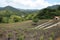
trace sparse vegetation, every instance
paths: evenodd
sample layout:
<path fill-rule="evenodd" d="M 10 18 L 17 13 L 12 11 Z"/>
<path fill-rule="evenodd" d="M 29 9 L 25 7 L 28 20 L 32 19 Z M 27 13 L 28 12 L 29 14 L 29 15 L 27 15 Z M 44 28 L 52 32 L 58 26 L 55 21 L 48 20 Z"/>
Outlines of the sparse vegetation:
<path fill-rule="evenodd" d="M 40 40 L 44 40 L 44 37 L 43 34 L 40 38 Z"/>
<path fill-rule="evenodd" d="M 53 38 L 51 37 L 49 37 L 49 40 L 53 40 Z"/>
<path fill-rule="evenodd" d="M 24 40 L 24 35 L 18 35 L 17 40 Z"/>

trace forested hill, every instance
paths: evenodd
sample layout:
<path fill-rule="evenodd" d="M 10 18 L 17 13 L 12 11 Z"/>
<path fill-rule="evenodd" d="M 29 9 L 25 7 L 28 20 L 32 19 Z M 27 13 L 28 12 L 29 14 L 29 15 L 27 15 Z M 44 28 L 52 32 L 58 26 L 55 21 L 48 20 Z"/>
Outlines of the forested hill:
<path fill-rule="evenodd" d="M 5 23 L 14 22 L 18 22 L 23 21 L 28 19 L 32 19 L 32 16 L 36 14 L 38 10 L 28 10 L 27 8 L 27 10 L 15 8 L 10 6 L 5 6 L 7 7 L 0 7 L 0 23 L 3 23 L 1 22 Z M 21 17 L 24 16 L 24 18 Z"/>
<path fill-rule="evenodd" d="M 50 19 L 54 17 L 55 16 L 60 16 L 60 5 L 52 5 L 54 6 L 50 6 L 39 11 L 39 14 L 36 16 L 40 19 Z"/>
<path fill-rule="evenodd" d="M 38 10 L 27 10 L 15 8 L 10 6 L 5 6 L 7 7 L 0 7 L 0 12 L 5 12 L 9 14 L 15 14 L 21 16 L 19 15 L 23 15 L 35 12 Z"/>

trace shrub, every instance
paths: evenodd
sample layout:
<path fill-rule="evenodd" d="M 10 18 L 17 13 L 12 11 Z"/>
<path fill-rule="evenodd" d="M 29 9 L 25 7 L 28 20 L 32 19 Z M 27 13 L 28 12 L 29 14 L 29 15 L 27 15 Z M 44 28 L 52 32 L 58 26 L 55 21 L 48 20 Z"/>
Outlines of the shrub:
<path fill-rule="evenodd" d="M 33 21 L 33 25 L 37 25 L 37 24 L 39 20 L 38 18 L 35 18 L 31 21 Z"/>
<path fill-rule="evenodd" d="M 40 20 L 38 18 L 34 18 L 32 21 L 36 23 Z"/>
<path fill-rule="evenodd" d="M 49 37 L 49 40 L 53 40 L 53 38 L 51 37 Z"/>
<path fill-rule="evenodd" d="M 40 40 L 44 40 L 44 37 L 43 34 L 40 38 Z"/>
<path fill-rule="evenodd" d="M 9 20 L 7 17 L 3 17 L 2 20 L 3 23 L 8 23 L 8 19 Z"/>
<path fill-rule="evenodd" d="M 24 35 L 22 35 L 18 34 L 17 40 L 24 40 Z"/>
<path fill-rule="evenodd" d="M 10 16 L 10 21 L 13 22 L 18 22 L 22 21 L 20 16 L 15 15 L 11 15 L 13 16 Z"/>

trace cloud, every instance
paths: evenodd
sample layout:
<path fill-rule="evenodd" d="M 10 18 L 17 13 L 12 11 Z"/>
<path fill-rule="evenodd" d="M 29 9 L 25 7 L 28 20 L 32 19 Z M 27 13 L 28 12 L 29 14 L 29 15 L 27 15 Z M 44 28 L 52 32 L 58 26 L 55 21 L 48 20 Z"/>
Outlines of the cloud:
<path fill-rule="evenodd" d="M 38 9 L 45 8 L 45 7 L 57 4 L 60 4 L 60 3 L 54 3 L 52 4 L 45 0 L 1 0 L 3 1 L 0 0 L 0 6 L 5 6 L 9 5 L 17 8 L 26 9 Z"/>
<path fill-rule="evenodd" d="M 1 7 L 6 6 L 8 5 L 6 1 L 7 0 L 0 0 L 0 5 Z"/>
<path fill-rule="evenodd" d="M 11 1 L 13 2 L 9 3 L 10 6 L 11 4 L 12 3 L 12 5 L 16 6 L 15 5 L 20 7 L 21 5 L 25 7 L 29 9 L 30 8 L 35 9 L 39 8 L 43 8 L 48 6 L 51 5 L 51 4 L 44 0 L 32 0 L 34 1 L 30 0 L 22 0 L 16 1 L 18 0 L 13 0 Z M 28 7 L 29 7 L 29 8 L 28 8 Z"/>

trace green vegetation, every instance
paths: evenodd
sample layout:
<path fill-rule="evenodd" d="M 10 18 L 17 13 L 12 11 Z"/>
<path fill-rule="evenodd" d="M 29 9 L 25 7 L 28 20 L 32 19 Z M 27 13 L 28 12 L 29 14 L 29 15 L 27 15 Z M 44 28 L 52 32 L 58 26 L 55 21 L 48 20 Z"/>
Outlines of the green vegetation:
<path fill-rule="evenodd" d="M 39 20 L 38 18 L 35 18 L 31 20 L 34 22 L 33 25 L 38 25 L 36 24 L 40 21 Z"/>
<path fill-rule="evenodd" d="M 49 37 L 49 40 L 53 40 L 53 38 L 51 37 Z"/>
<path fill-rule="evenodd" d="M 48 7 L 41 10 L 19 10 L 15 8 L 8 6 L 6 7 L 5 7 L 1 9 L 0 10 L 0 23 L 9 23 L 20 22 L 28 20 L 32 20 L 34 22 L 38 22 L 38 19 L 51 19 L 55 17 L 53 16 L 60 16 L 60 8 L 59 10 L 60 6 L 58 6 L 58 7 L 53 9 Z"/>
<path fill-rule="evenodd" d="M 44 37 L 43 34 L 40 38 L 40 40 L 44 40 Z"/>
<path fill-rule="evenodd" d="M 7 36 L 8 34 L 8 38 L 12 38 L 13 34 L 12 36 L 12 33 L 8 33 Z"/>
<path fill-rule="evenodd" d="M 38 18 L 34 18 L 33 21 L 34 22 L 36 23 L 40 20 Z"/>
<path fill-rule="evenodd" d="M 49 40 L 54 40 L 54 32 L 52 32 L 50 38 L 49 36 Z"/>
<path fill-rule="evenodd" d="M 18 35 L 17 40 L 24 40 L 24 35 Z"/>
<path fill-rule="evenodd" d="M 51 19 L 55 17 L 53 16 L 60 16 L 60 9 L 59 11 L 60 6 L 57 6 L 59 7 L 54 9 L 50 8 L 45 8 L 39 11 L 39 14 L 36 16 L 40 19 Z"/>
<path fill-rule="evenodd" d="M 6 7 L 0 9 L 0 23 L 8 23 L 21 22 L 27 20 L 33 19 L 31 18 L 35 15 L 34 12 L 36 11 L 28 10 L 21 10 L 14 8 L 10 6 L 6 6 Z"/>

